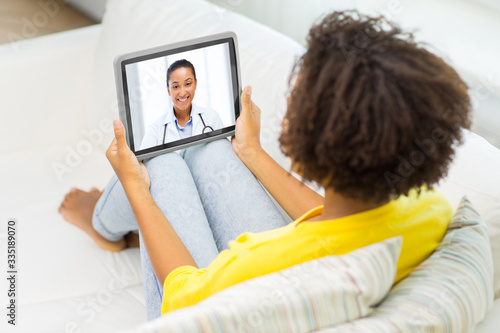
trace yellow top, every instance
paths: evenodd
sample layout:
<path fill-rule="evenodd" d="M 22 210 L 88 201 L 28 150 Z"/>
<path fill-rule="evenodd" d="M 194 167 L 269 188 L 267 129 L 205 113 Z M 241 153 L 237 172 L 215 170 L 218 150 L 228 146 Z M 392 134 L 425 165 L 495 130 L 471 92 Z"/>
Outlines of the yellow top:
<path fill-rule="evenodd" d="M 313 259 L 329 255 L 341 255 L 373 243 L 398 235 L 403 236 L 403 243 L 397 269 L 396 282 L 406 276 L 420 263 L 428 257 L 441 241 L 452 217 L 453 212 L 446 198 L 436 191 L 423 190 L 418 198 L 414 190 L 408 197 L 403 196 L 380 207 L 334 220 L 313 222 L 306 221 L 321 214 L 323 207 L 315 208 L 294 222 L 284 227 L 259 233 L 245 233 L 229 243 L 229 249 L 222 251 L 206 269 L 198 269 L 191 266 L 183 266 L 176 269 L 167 276 L 164 283 L 162 314 L 173 310 L 192 305 L 228 287 L 243 281 L 270 273 Z"/>

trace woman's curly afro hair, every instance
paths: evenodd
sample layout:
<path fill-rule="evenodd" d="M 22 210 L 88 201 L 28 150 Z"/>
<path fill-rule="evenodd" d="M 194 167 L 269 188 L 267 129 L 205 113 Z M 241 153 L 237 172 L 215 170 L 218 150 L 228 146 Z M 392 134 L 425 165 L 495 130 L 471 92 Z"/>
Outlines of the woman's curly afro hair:
<path fill-rule="evenodd" d="M 427 185 L 429 188 L 445 175 L 454 153 L 454 147 L 462 141 L 461 129 L 470 127 L 470 100 L 466 85 L 455 71 L 440 58 L 413 41 L 413 34 L 405 33 L 382 17 L 368 17 L 353 11 L 332 13 L 311 28 L 307 40 L 307 51 L 296 64 L 290 78 L 290 95 L 280 140 L 283 152 L 291 158 L 294 169 L 307 181 L 314 181 L 346 197 L 376 203 L 381 203 Z"/>

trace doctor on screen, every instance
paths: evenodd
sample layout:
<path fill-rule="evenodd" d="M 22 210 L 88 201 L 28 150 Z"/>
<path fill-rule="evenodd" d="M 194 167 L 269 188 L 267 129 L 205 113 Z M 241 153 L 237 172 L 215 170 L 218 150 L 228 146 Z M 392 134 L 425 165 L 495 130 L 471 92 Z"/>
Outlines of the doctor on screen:
<path fill-rule="evenodd" d="M 151 125 L 147 131 L 141 143 L 141 149 L 144 149 L 200 134 L 206 133 L 223 127 L 223 124 L 217 112 L 211 109 L 198 106 L 192 103 L 194 98 L 197 84 L 195 69 L 191 62 L 181 59 L 171 64 L 168 69 L 166 76 L 168 93 L 172 101 L 173 108 L 169 110 Z"/>

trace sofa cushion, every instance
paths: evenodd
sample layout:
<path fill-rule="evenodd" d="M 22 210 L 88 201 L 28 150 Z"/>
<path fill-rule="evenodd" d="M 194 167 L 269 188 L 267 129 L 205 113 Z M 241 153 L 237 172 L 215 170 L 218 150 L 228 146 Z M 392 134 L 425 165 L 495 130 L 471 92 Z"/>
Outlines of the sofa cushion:
<path fill-rule="evenodd" d="M 329 256 L 299 264 L 275 273 L 270 274 L 246 281 L 228 288 L 194 306 L 171 312 L 153 321 L 127 332 L 155 332 L 159 331 L 176 332 L 308 332 L 363 317 L 372 311 L 372 306 L 378 303 L 387 294 L 394 280 L 402 241 L 402 237 L 396 237 L 362 248 L 342 256 Z"/>
<path fill-rule="evenodd" d="M 440 245 L 429 258 L 420 265 L 407 277 L 395 286 L 381 304 L 368 316 L 351 323 L 346 323 L 334 328 L 322 330 L 321 333 L 353 332 L 471 332 L 479 322 L 483 320 L 493 303 L 492 279 L 493 275 L 492 259 L 486 227 L 484 222 L 467 198 L 463 198 Z"/>
<path fill-rule="evenodd" d="M 498 174 L 500 167 L 500 150 L 489 143 L 477 134 L 464 130 L 465 144 L 457 148 L 455 159 L 451 166 L 447 177 L 441 182 L 437 188 L 445 195 L 453 206 L 458 205 L 462 196 L 466 195 L 473 202 L 475 207 L 486 223 L 490 241 L 493 256 L 494 272 L 494 289 L 496 298 L 500 296 L 500 178 Z"/>
<path fill-rule="evenodd" d="M 304 52 L 304 48 L 296 42 L 273 30 L 238 14 L 226 10 L 203 0 L 109 0 L 103 20 L 101 36 L 96 49 L 89 109 L 87 115 L 87 126 L 91 129 L 99 128 L 101 122 L 109 123 L 110 119 L 118 118 L 117 103 L 113 67 L 113 60 L 119 54 L 166 44 L 226 31 L 234 31 L 238 37 L 242 84 L 253 86 L 253 99 L 262 108 L 262 122 L 261 141 L 265 149 L 282 165 L 288 168 L 288 161 L 283 156 L 278 146 L 277 136 L 281 131 L 281 121 L 286 108 L 286 93 L 288 77 L 296 58 Z M 107 148 L 111 139 L 111 132 L 101 142 L 102 148 Z M 176 14 L 181 12 L 190 12 L 190 16 Z"/>

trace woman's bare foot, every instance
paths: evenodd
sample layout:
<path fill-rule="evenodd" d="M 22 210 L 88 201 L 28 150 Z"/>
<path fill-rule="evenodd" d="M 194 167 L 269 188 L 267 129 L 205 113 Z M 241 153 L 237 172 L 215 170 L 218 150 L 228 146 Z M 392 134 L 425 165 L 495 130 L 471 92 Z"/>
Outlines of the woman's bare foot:
<path fill-rule="evenodd" d="M 102 192 L 95 188 L 93 188 L 88 192 L 80 190 L 73 187 L 65 197 L 59 208 L 59 211 L 65 220 L 79 228 L 88 234 L 101 248 L 114 252 L 121 251 L 127 247 L 127 241 L 123 238 L 118 241 L 110 241 L 99 234 L 94 228 L 92 224 L 92 217 L 94 208 Z"/>

